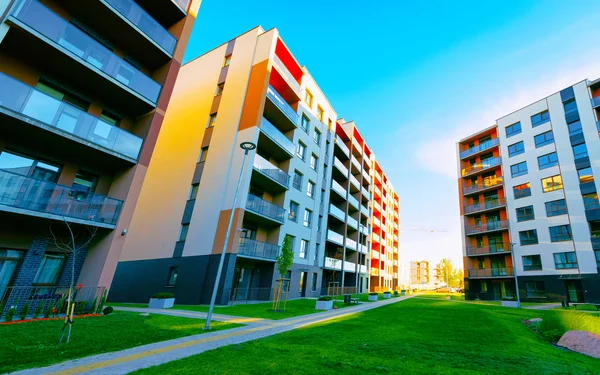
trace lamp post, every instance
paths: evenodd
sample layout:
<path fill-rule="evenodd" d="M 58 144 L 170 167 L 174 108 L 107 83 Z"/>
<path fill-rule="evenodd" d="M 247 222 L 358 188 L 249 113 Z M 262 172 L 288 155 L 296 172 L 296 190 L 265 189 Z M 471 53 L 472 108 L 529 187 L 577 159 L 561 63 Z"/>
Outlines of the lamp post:
<path fill-rule="evenodd" d="M 233 202 L 227 229 L 221 254 L 213 289 L 209 309 L 206 320 L 204 330 L 210 330 L 211 328 L 210 324 L 213 312 L 220 280 L 224 263 L 227 246 L 229 239 L 233 222 L 235 208 L 237 201 L 245 167 L 247 156 L 250 151 L 256 149 L 256 144 L 249 142 L 243 142 L 239 145 L 244 151 L 244 155 Z"/>
<path fill-rule="evenodd" d="M 362 257 L 362 246 L 363 248 L 361 236 L 363 225 L 359 223 L 359 232 L 358 236 L 359 242 L 359 251 L 357 268 L 356 279 L 356 288 L 357 298 L 360 298 L 359 287 L 359 279 L 363 277 L 361 277 Z"/>
<path fill-rule="evenodd" d="M 513 246 L 517 243 L 510 243 L 513 266 L 513 269 L 515 281 L 516 294 L 517 300 L 517 305 L 520 309 L 521 305 L 519 289 L 518 279 L 515 265 L 515 261 L 516 259 L 514 255 Z"/>

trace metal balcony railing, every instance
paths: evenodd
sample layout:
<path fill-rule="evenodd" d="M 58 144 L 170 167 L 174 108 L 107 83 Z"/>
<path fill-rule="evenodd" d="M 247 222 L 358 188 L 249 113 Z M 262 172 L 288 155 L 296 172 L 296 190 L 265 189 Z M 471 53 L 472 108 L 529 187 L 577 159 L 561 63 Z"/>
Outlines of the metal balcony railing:
<path fill-rule="evenodd" d="M 283 208 L 265 200 L 252 194 L 248 194 L 248 197 L 246 205 L 246 209 L 272 219 L 279 222 L 283 224 L 285 221 L 285 216 L 286 210 Z"/>
<path fill-rule="evenodd" d="M 119 128 L 105 122 L 71 105 L 56 99 L 36 89 L 0 72 L 0 106 L 39 121 L 64 133 L 122 155 L 136 160 L 143 143 L 142 139 Z"/>
<path fill-rule="evenodd" d="M 479 144 L 479 145 L 468 149 L 461 152 L 460 154 L 460 158 L 462 159 L 470 156 L 479 152 L 487 150 L 491 148 L 499 145 L 499 138 L 495 138 L 490 140 L 489 140 Z"/>
<path fill-rule="evenodd" d="M 347 179 L 348 177 L 348 170 L 338 158 L 334 156 L 334 165 Z"/>
<path fill-rule="evenodd" d="M 501 207 L 506 206 L 506 198 L 500 198 L 498 199 L 488 200 L 481 203 L 465 206 L 464 210 L 465 214 L 489 210 Z"/>
<path fill-rule="evenodd" d="M 474 165 L 463 169 L 462 171 L 462 175 L 463 177 L 478 172 L 497 166 L 501 164 L 501 157 L 495 157 L 497 158 L 492 158 L 484 160 L 479 164 Z"/>
<path fill-rule="evenodd" d="M 267 92 L 267 97 L 273 101 L 276 105 L 293 123 L 297 125 L 299 117 L 297 113 L 281 96 L 273 87 L 269 85 Z"/>
<path fill-rule="evenodd" d="M 468 269 L 468 277 L 473 278 L 477 278 L 500 277 L 505 277 L 514 276 L 513 268 L 491 268 L 487 269 Z"/>
<path fill-rule="evenodd" d="M 261 124 L 260 130 L 267 136 L 290 154 L 293 155 L 295 152 L 295 147 L 292 141 L 291 141 L 278 129 L 270 122 L 267 119 L 263 118 Z"/>
<path fill-rule="evenodd" d="M 0 168 L 0 204 L 20 209 L 55 215 L 86 221 L 113 225 L 117 223 L 123 201 L 57 184 L 28 177 Z"/>
<path fill-rule="evenodd" d="M 279 250 L 279 246 L 276 244 L 272 244 L 255 240 L 244 238 L 240 238 L 239 241 L 238 254 L 248 256 L 273 260 L 277 258 Z"/>
<path fill-rule="evenodd" d="M 497 177 L 492 180 L 486 180 L 481 184 L 476 184 L 467 186 L 463 186 L 463 194 L 469 194 L 497 186 L 503 185 L 503 178 L 501 177 Z"/>
<path fill-rule="evenodd" d="M 470 246 L 466 247 L 466 253 L 468 256 L 481 255 L 485 255 L 498 253 L 509 252 L 511 247 L 507 244 L 501 243 L 497 243 L 494 245 L 476 247 L 478 246 Z"/>
<path fill-rule="evenodd" d="M 267 160 L 256 153 L 254 160 L 253 167 L 261 173 L 284 186 L 289 188 L 290 176 L 286 173 L 275 166 Z"/>
<path fill-rule="evenodd" d="M 467 226 L 465 228 L 465 234 L 473 234 L 492 231 L 508 229 L 508 220 L 503 220 L 501 221 L 494 221 L 479 225 Z"/>

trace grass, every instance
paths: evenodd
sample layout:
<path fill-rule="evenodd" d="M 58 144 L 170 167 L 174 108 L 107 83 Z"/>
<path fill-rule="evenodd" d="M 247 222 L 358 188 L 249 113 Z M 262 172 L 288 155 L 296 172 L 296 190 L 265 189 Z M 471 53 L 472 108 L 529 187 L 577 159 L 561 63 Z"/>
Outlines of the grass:
<path fill-rule="evenodd" d="M 286 311 L 272 311 L 272 306 L 270 302 L 247 304 L 241 304 L 230 306 L 217 306 L 214 310 L 215 314 L 229 315 L 234 316 L 266 319 L 277 320 L 299 316 L 322 312 L 315 309 L 316 301 L 313 299 L 296 299 L 287 301 Z M 181 305 L 175 304 L 173 309 L 201 312 L 208 312 L 209 305 Z M 147 304 L 108 303 L 106 305 L 113 306 L 148 308 Z M 338 308 L 342 308 L 350 306 L 336 301 L 333 305 Z"/>
<path fill-rule="evenodd" d="M 74 322 L 70 344 L 57 345 L 63 321 L 44 321 L 7 325 L 0 325 L 0 337 L 5 337 L 0 342 L 0 373 L 8 372 L 58 363 L 68 360 L 96 354 L 121 350 L 147 344 L 196 334 L 203 333 L 204 320 L 179 317 L 164 316 L 152 314 L 146 318 L 137 313 L 116 312 L 107 316 L 78 319 Z M 216 331 L 240 326 L 236 324 L 214 322 L 211 324 Z"/>
<path fill-rule="evenodd" d="M 291 375 L 300 374 L 362 374 L 503 374 L 598 374 L 599 360 L 555 347 L 524 325 L 521 320 L 537 317 L 561 316 L 570 312 L 524 310 L 474 304 L 430 300 L 413 298 L 405 301 L 317 325 L 288 332 L 251 342 L 219 348 L 206 353 L 136 372 L 136 374 L 258 374 L 262 375 L 281 374 Z"/>

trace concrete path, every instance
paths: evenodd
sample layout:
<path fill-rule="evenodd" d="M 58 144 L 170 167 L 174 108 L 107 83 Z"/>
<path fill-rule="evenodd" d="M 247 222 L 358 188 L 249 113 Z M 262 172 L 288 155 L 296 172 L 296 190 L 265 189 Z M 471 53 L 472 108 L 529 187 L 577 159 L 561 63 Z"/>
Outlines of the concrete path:
<path fill-rule="evenodd" d="M 11 373 L 15 375 L 35 375 L 46 374 L 59 375 L 82 374 L 107 375 L 125 374 L 140 369 L 158 365 L 197 354 L 220 347 L 254 340 L 314 324 L 323 322 L 399 302 L 412 297 L 407 296 L 369 303 L 363 303 L 357 306 L 279 320 L 273 320 L 226 316 L 227 315 L 213 315 L 215 320 L 247 324 L 245 326 L 232 329 L 201 334 L 141 346 L 116 352 L 101 354 L 83 358 L 45 367 Z M 144 312 L 204 319 L 206 313 L 177 310 L 162 310 L 142 308 L 118 308 L 119 310 L 128 311 Z"/>

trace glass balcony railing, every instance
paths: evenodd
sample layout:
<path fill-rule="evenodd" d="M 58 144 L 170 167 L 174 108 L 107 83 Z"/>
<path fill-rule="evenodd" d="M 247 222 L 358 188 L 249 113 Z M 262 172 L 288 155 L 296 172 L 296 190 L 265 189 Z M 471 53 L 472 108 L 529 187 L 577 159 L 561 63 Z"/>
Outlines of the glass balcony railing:
<path fill-rule="evenodd" d="M 363 187 L 362 188 L 362 192 L 363 198 L 364 196 L 367 200 L 371 200 L 371 195 L 368 190 Z"/>
<path fill-rule="evenodd" d="M 337 181 L 333 180 L 332 181 L 332 190 L 333 190 L 339 194 L 341 196 L 345 198 L 347 198 L 347 193 L 346 189 L 341 186 Z"/>
<path fill-rule="evenodd" d="M 343 141 L 336 136 L 335 139 L 335 145 L 336 145 L 342 150 L 345 155 L 349 157 L 349 150 L 347 146 L 345 145 Z"/>
<path fill-rule="evenodd" d="M 257 154 L 256 153 L 254 160 L 253 167 L 257 170 L 266 176 L 286 187 L 289 188 L 290 176 L 286 173 L 281 170 L 264 158 Z"/>
<path fill-rule="evenodd" d="M 506 205 L 506 201 L 504 197 L 499 199 L 493 199 L 485 201 L 486 202 L 470 205 L 465 207 L 464 210 L 465 214 L 471 213 L 498 208 Z"/>
<path fill-rule="evenodd" d="M 353 249 L 351 250 L 355 250 L 357 249 L 357 245 L 356 241 L 352 240 L 348 238 L 346 238 L 346 248 Z"/>
<path fill-rule="evenodd" d="M 324 266 L 326 268 L 338 270 L 341 270 L 342 268 L 343 260 L 329 257 L 325 257 L 325 261 Z"/>
<path fill-rule="evenodd" d="M 477 153 L 489 149 L 498 145 L 499 145 L 499 138 L 494 138 L 479 144 L 478 146 L 475 146 L 466 150 L 462 151 L 460 154 L 461 159 L 462 159 Z"/>
<path fill-rule="evenodd" d="M 352 262 L 346 261 L 344 261 L 344 268 L 343 266 L 344 271 L 349 272 L 355 273 L 357 268 L 357 264 Z"/>
<path fill-rule="evenodd" d="M 360 206 L 358 200 L 351 195 L 348 195 L 348 200 L 349 202 L 354 208 L 359 209 Z"/>
<path fill-rule="evenodd" d="M 21 209 L 91 222 L 116 225 L 123 201 L 57 184 L 28 177 L 0 168 L 0 204 Z"/>
<path fill-rule="evenodd" d="M 286 210 L 283 208 L 265 200 L 252 194 L 248 194 L 248 198 L 246 204 L 246 209 L 253 212 L 264 216 L 279 222 L 283 224 L 285 221 L 285 216 Z"/>
<path fill-rule="evenodd" d="M 358 171 L 362 170 L 361 169 L 361 165 L 359 161 L 358 161 L 354 155 L 352 155 L 350 159 L 351 159 L 351 162 Z"/>
<path fill-rule="evenodd" d="M 481 247 L 473 246 L 466 246 L 466 253 L 468 256 L 479 255 L 486 255 L 490 254 L 508 252 L 510 251 L 510 247 L 508 244 L 500 243 L 495 243 L 497 244 L 486 246 L 479 246 Z"/>
<path fill-rule="evenodd" d="M 600 96 L 598 96 L 591 99 L 591 101 L 592 107 L 595 108 L 600 106 Z"/>
<path fill-rule="evenodd" d="M 167 52 L 172 55 L 177 41 L 175 37 L 172 35 L 161 25 L 133 0 L 103 0 L 108 4 L 142 32 Z"/>
<path fill-rule="evenodd" d="M 492 158 L 484 160 L 483 159 L 481 163 L 473 165 L 463 169 L 462 172 L 462 176 L 466 176 L 476 172 L 482 171 L 487 169 L 493 167 L 497 166 L 501 164 L 501 158 L 499 157 L 495 157 L 497 158 Z"/>
<path fill-rule="evenodd" d="M 491 221 L 484 224 L 475 225 L 471 226 L 465 226 L 465 232 L 467 235 L 485 232 L 501 230 L 508 229 L 508 220 L 503 220 L 501 221 Z"/>
<path fill-rule="evenodd" d="M 245 238 L 240 238 L 239 240 L 238 255 L 243 255 L 274 260 L 278 257 L 279 247 L 277 244 L 271 244 L 264 242 L 254 240 Z"/>
<path fill-rule="evenodd" d="M 267 92 L 267 97 L 271 99 L 276 105 L 293 123 L 297 125 L 298 121 L 298 115 L 294 109 L 286 102 L 274 88 L 269 85 Z"/>
<path fill-rule="evenodd" d="M 484 180 L 482 184 L 475 184 L 463 187 L 463 194 L 469 194 L 497 186 L 499 186 L 503 184 L 503 178 L 501 177 L 497 177 L 492 179 L 486 180 Z"/>
<path fill-rule="evenodd" d="M 363 170 L 362 172 L 363 178 L 363 182 L 366 181 L 371 182 L 371 179 L 369 175 L 366 170 Z"/>
<path fill-rule="evenodd" d="M 143 142 L 141 138 L 127 132 L 62 101 L 56 99 L 32 87 L 14 79 L 0 72 L 0 106 L 39 121 L 58 130 L 66 135 L 74 136 L 80 139 L 133 159 L 137 159 Z"/>
<path fill-rule="evenodd" d="M 361 212 L 366 216 L 369 217 L 369 209 L 366 207 L 362 205 L 360 207 Z"/>
<path fill-rule="evenodd" d="M 358 189 L 360 190 L 362 188 L 359 181 L 352 175 L 351 174 L 350 179 L 351 183 Z"/>
<path fill-rule="evenodd" d="M 362 153 L 362 147 L 356 138 L 353 138 L 352 140 L 353 148 L 359 152 L 361 155 Z"/>
<path fill-rule="evenodd" d="M 70 56 L 84 63 L 92 69 L 100 71 L 108 75 L 153 103 L 157 102 L 161 89 L 160 85 L 97 41 L 74 25 L 59 16 L 36 0 L 23 0 L 14 9 L 11 16 L 50 40 L 58 49 L 67 51 Z"/>
<path fill-rule="evenodd" d="M 468 275 L 470 278 L 483 277 L 501 277 L 514 276 L 513 268 L 491 268 L 487 269 L 468 269 Z"/>
<path fill-rule="evenodd" d="M 294 155 L 295 149 L 293 142 L 289 140 L 286 136 L 273 125 L 267 119 L 263 118 L 261 124 L 260 130 L 271 139 L 285 150 L 291 155 Z"/>
<path fill-rule="evenodd" d="M 343 243 L 344 237 L 340 234 L 331 230 L 328 230 L 327 233 L 327 240 L 329 240 L 342 246 L 343 246 Z"/>
<path fill-rule="evenodd" d="M 332 204 L 330 204 L 329 209 L 330 214 L 345 223 L 346 215 L 343 211 Z"/>
<path fill-rule="evenodd" d="M 347 221 L 349 226 L 355 229 L 358 229 L 358 221 L 355 219 L 349 216 L 348 217 L 348 221 Z"/>
<path fill-rule="evenodd" d="M 338 158 L 334 156 L 334 165 L 347 179 L 348 175 L 348 170 Z"/>
<path fill-rule="evenodd" d="M 283 62 L 279 58 L 276 54 L 273 60 L 274 64 L 278 70 L 284 78 L 288 85 L 295 91 L 297 95 L 300 95 L 301 91 L 300 85 L 289 71 Z"/>

